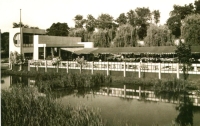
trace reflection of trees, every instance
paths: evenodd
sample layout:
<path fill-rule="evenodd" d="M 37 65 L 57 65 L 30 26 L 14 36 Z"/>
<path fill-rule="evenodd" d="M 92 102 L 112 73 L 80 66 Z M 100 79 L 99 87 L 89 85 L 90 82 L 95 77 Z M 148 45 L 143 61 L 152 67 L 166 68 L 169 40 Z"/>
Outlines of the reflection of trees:
<path fill-rule="evenodd" d="M 186 91 L 183 96 L 180 100 L 180 103 L 178 107 L 175 108 L 179 111 L 178 117 L 177 115 L 176 119 L 176 122 L 180 124 L 181 126 L 192 125 L 193 125 L 193 104 L 191 100 L 187 94 Z"/>

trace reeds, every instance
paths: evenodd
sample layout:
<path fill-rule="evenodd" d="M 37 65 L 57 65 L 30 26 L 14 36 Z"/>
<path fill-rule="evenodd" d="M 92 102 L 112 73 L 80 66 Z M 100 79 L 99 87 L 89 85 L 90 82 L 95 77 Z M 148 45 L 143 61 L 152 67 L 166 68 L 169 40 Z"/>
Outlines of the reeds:
<path fill-rule="evenodd" d="M 63 106 L 49 95 L 43 96 L 38 95 L 37 89 L 35 88 L 27 87 L 23 87 L 19 86 L 21 87 L 12 87 L 11 89 L 7 90 L 2 90 L 1 99 L 1 107 L 2 113 L 1 111 L 2 120 L 1 124 L 7 126 L 56 126 L 60 125 L 65 126 L 79 126 L 84 125 L 99 126 L 103 126 L 104 124 L 100 115 L 100 113 L 99 109 L 89 109 L 85 106 L 78 106 L 74 107 L 70 105 Z"/>

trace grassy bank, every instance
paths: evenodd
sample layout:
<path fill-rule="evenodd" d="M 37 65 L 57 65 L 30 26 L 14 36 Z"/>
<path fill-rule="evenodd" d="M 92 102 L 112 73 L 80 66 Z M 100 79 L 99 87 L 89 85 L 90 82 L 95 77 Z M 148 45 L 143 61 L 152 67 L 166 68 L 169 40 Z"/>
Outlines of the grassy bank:
<path fill-rule="evenodd" d="M 85 106 L 78 106 L 74 107 L 67 104 L 64 108 L 59 102 L 54 99 L 49 95 L 43 96 L 39 96 L 36 89 L 34 88 L 26 87 L 22 87 L 18 86 L 20 87 L 12 87 L 12 89 L 8 90 L 2 90 L 1 97 L 1 108 L 2 120 L 1 124 L 7 126 L 29 126 L 27 125 L 34 126 L 55 126 L 62 125 L 77 126 L 81 125 L 84 126 L 89 125 L 94 126 L 103 126 L 104 124 L 100 115 L 100 111 L 97 109 L 89 109 Z"/>

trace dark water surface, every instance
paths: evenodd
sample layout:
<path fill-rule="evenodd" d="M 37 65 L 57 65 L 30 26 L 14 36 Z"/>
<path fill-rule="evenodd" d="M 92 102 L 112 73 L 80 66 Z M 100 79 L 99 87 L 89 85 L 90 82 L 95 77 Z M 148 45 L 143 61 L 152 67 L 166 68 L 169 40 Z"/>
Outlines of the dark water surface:
<path fill-rule="evenodd" d="M 131 90 L 128 86 L 128 88 L 120 87 L 117 88 L 113 87 L 112 88 L 102 87 L 99 89 L 87 89 L 65 90 L 55 91 L 53 95 L 57 97 L 64 106 L 70 104 L 74 106 L 81 105 L 85 105 L 91 108 L 98 108 L 101 110 L 101 114 L 104 120 L 106 120 L 108 125 L 115 125 L 119 126 L 127 124 L 143 126 L 155 125 L 166 126 L 171 126 L 175 122 L 182 122 L 187 124 L 191 123 L 194 126 L 200 126 L 200 107 L 194 107 L 200 104 L 200 99 L 193 96 L 188 97 L 184 95 L 166 94 L 157 94 L 151 91 L 146 88 L 137 86 L 133 86 Z M 15 77 L 7 76 L 0 79 L 4 81 L 2 81 L 1 85 L 1 89 L 8 88 L 13 84 L 22 82 L 26 85 L 34 83 L 34 80 L 29 78 Z"/>

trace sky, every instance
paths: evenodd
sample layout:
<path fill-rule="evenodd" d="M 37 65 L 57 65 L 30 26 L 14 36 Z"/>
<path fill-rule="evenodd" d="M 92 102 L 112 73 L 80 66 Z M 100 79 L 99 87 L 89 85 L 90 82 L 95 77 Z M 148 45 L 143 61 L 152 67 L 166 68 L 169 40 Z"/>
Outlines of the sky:
<path fill-rule="evenodd" d="M 173 4 L 179 5 L 183 5 L 191 3 L 194 3 L 195 0 L 0 0 L 0 25 L 1 33 L 5 32 L 9 32 L 12 27 L 13 22 L 20 23 L 20 8 L 21 10 L 21 18 L 23 23 L 34 27 L 38 27 L 41 29 L 45 29 L 50 28 L 51 25 L 58 22 L 63 23 L 67 23 L 69 27 L 74 27 L 74 22 L 73 20 L 75 16 L 79 14 L 86 18 L 88 14 L 92 15 L 96 18 L 103 13 L 106 14 L 110 14 L 115 19 L 122 13 L 127 13 L 130 9 L 134 10 L 138 7 L 148 7 L 151 11 L 155 10 L 159 10 L 161 14 L 160 20 L 160 24 L 165 24 L 169 17 L 169 13 L 173 10 Z"/>

